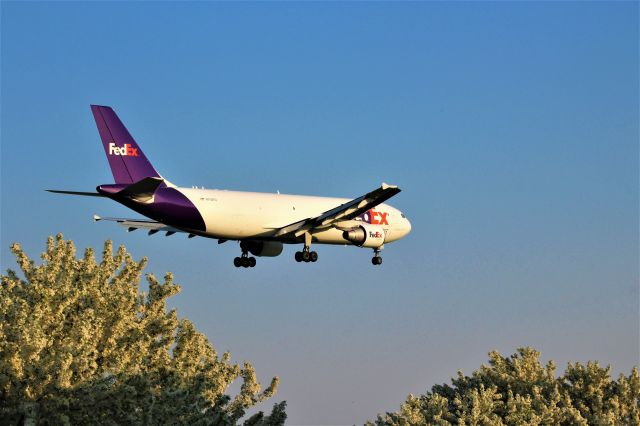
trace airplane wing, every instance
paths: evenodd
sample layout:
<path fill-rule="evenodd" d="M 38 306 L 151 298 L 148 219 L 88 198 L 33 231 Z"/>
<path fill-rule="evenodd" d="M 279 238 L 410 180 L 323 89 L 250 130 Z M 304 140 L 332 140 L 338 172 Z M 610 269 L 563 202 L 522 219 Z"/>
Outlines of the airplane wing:
<path fill-rule="evenodd" d="M 152 235 L 160 231 L 165 232 L 167 237 L 177 232 L 184 233 L 188 233 L 179 229 L 166 225 L 162 223 L 150 220 L 107 217 L 102 217 L 95 215 L 93 217 L 94 221 L 103 221 L 101 220 L 116 222 L 121 226 L 127 228 L 128 233 L 134 231 L 137 229 L 144 229 L 148 230 L 148 234 Z M 194 234 L 189 233 L 189 234 L 189 238 L 193 238 Z"/>
<path fill-rule="evenodd" d="M 338 222 L 350 220 L 355 218 L 361 214 L 382 203 L 401 191 L 397 186 L 382 183 L 380 187 L 362 196 L 345 203 L 325 212 L 318 216 L 305 219 L 280 228 L 276 231 L 275 236 L 291 235 L 297 237 L 313 230 L 320 230 L 328 228 Z"/>

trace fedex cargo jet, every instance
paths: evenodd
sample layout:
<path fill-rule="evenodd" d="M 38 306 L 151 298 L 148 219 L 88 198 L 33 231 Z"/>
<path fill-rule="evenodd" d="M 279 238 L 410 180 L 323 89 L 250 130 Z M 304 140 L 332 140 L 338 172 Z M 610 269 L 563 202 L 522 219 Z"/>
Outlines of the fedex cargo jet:
<path fill-rule="evenodd" d="M 197 236 L 215 239 L 219 242 L 238 241 L 242 255 L 233 259 L 236 267 L 254 267 L 256 262 L 255 256 L 273 257 L 282 254 L 284 244 L 303 244 L 303 249 L 295 253 L 296 262 L 317 262 L 318 253 L 310 250 L 313 244 L 351 245 L 373 249 L 372 263 L 379 266 L 382 262 L 380 252 L 385 244 L 401 239 L 411 231 L 411 224 L 403 213 L 383 202 L 401 191 L 397 186 L 383 184 L 378 188 L 354 199 L 232 191 L 177 187 L 158 173 L 110 106 L 91 105 L 92 111 L 115 182 L 98 186 L 95 192 L 48 190 L 57 193 L 111 198 L 150 219 L 132 219 L 93 216 L 96 221 L 104 220 L 116 222 L 130 231 L 145 229 L 151 235 L 163 231 L 167 236 L 185 232 L 189 238 Z"/>

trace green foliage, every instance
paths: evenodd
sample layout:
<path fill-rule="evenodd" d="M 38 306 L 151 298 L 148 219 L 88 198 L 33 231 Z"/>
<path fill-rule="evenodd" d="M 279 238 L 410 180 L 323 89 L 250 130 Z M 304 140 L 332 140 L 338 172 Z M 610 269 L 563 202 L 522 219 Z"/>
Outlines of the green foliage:
<path fill-rule="evenodd" d="M 278 378 L 273 378 L 269 387 L 262 392 L 251 364 L 233 365 L 229 352 L 219 356 L 205 336 L 197 331 L 188 319 L 179 319 L 174 309 L 167 312 L 166 300 L 180 291 L 171 274 L 166 274 L 162 283 L 148 273 L 149 292 L 141 292 L 139 286 L 146 259 L 135 262 L 122 245 L 113 256 L 111 241 L 105 243 L 101 262 L 97 263 L 92 249 L 87 249 L 82 259 L 77 259 L 74 244 L 58 235 L 55 240 L 50 236 L 40 265 L 36 265 L 16 243 L 11 247 L 24 278 L 10 270 L 0 279 L 0 424 L 182 424 L 226 426 L 236 424 L 249 408 L 272 396 L 278 386 Z M 255 414 L 244 423 L 253 426 L 282 425 L 286 418 L 284 402 L 275 405 L 271 415 Z M 236 378 L 243 380 L 240 392 L 233 398 L 224 393 Z"/>
<path fill-rule="evenodd" d="M 640 425 L 640 377 L 637 367 L 633 368 L 629 376 L 619 375 L 617 382 L 610 378 L 610 367 L 603 368 L 596 362 L 589 362 L 585 365 L 569 363 L 563 376 L 555 377 L 555 364 L 551 361 L 543 366 L 540 362 L 540 353 L 528 347 L 518 349 L 517 353 L 507 358 L 494 351 L 489 353 L 489 365 L 483 365 L 469 377 L 459 372 L 450 385 L 436 385 L 424 395 L 418 396 L 409 395 L 397 413 L 388 413 L 378 416 L 375 422 L 367 422 L 369 426 L 458 425 L 611 425 Z"/>

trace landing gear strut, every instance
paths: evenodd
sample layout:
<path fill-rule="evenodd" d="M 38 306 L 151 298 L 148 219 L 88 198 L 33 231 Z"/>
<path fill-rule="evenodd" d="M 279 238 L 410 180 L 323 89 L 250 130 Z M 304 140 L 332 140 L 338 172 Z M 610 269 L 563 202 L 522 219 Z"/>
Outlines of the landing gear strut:
<path fill-rule="evenodd" d="M 311 240 L 312 240 L 311 234 L 305 233 L 304 237 L 305 239 L 304 246 L 303 250 L 295 253 L 295 260 L 298 262 L 316 262 L 318 258 L 318 254 L 314 251 L 310 251 Z"/>
<path fill-rule="evenodd" d="M 380 248 L 376 248 L 375 250 L 374 248 L 374 256 L 372 259 L 372 264 L 377 266 L 382 264 L 382 258 L 380 255 Z"/>
<path fill-rule="evenodd" d="M 248 253 L 248 249 L 244 246 L 241 241 L 240 246 L 243 254 L 239 257 L 235 257 L 233 262 L 235 267 L 245 267 L 243 268 L 254 267 L 256 264 L 256 259 L 253 257 L 249 257 Z"/>

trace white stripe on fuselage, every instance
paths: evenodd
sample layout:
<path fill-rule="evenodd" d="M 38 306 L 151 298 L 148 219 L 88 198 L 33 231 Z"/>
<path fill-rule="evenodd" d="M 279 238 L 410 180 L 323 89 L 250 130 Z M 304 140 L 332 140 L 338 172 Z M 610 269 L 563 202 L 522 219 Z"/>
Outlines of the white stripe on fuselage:
<path fill-rule="evenodd" d="M 256 237 L 270 237 L 278 228 L 306 219 L 315 217 L 350 200 L 346 198 L 334 198 L 310 196 L 232 191 L 189 188 L 176 188 L 182 193 L 196 206 L 203 218 L 206 226 L 206 234 L 210 237 L 235 240 Z M 393 224 L 400 224 L 402 220 L 400 212 L 387 204 L 380 204 L 374 210 L 386 213 L 387 225 L 380 225 L 389 236 L 385 241 L 389 242 L 398 239 L 393 237 Z M 341 237 L 343 232 L 334 228 L 313 234 L 318 243 L 333 244 L 350 244 Z"/>

